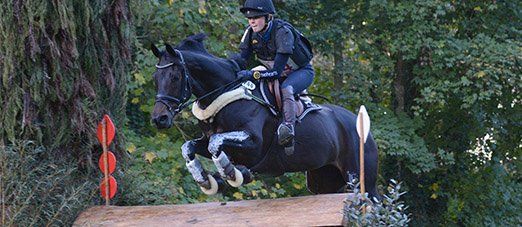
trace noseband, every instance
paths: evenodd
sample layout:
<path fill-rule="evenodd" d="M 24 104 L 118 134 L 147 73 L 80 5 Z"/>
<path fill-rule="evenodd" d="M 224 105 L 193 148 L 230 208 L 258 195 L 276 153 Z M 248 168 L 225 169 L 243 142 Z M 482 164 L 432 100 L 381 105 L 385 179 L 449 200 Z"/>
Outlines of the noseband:
<path fill-rule="evenodd" d="M 182 54 L 179 50 L 175 49 L 175 51 L 180 57 L 180 62 L 183 68 L 184 74 L 182 85 L 182 87 L 180 90 L 180 96 L 178 96 L 182 98 L 177 98 L 172 96 L 161 94 L 157 94 L 155 102 L 159 102 L 166 106 L 168 110 L 173 116 L 180 112 L 183 109 L 191 103 L 187 103 L 191 96 L 191 89 L 189 75 L 190 77 L 184 58 Z M 164 65 L 156 65 L 156 69 L 164 69 L 170 67 L 174 65 L 172 62 Z M 174 109 L 170 103 L 174 103 L 178 106 Z"/>

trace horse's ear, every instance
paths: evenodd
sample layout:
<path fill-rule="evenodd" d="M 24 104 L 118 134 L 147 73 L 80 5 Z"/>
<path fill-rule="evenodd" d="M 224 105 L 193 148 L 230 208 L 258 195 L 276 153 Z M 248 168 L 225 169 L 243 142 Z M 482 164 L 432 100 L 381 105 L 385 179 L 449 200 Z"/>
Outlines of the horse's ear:
<path fill-rule="evenodd" d="M 161 58 L 161 52 L 152 42 L 151 45 L 151 49 L 153 53 L 156 57 Z"/>
<path fill-rule="evenodd" d="M 176 56 L 177 55 L 174 49 L 171 45 L 166 43 L 165 45 L 166 47 L 167 52 L 172 56 Z"/>

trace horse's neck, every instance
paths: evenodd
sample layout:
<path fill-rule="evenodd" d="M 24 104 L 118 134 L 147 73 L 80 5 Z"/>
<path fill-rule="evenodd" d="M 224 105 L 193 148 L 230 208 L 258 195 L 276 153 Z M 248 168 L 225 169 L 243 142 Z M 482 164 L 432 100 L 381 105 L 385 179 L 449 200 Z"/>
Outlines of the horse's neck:
<path fill-rule="evenodd" d="M 189 52 L 185 52 L 187 64 L 192 78 L 192 91 L 195 96 L 199 98 L 204 95 L 229 83 L 235 79 L 235 75 L 232 68 L 220 59 L 211 57 L 196 53 Z M 207 105 L 211 103 L 204 103 L 210 100 L 202 100 L 202 104 Z"/>

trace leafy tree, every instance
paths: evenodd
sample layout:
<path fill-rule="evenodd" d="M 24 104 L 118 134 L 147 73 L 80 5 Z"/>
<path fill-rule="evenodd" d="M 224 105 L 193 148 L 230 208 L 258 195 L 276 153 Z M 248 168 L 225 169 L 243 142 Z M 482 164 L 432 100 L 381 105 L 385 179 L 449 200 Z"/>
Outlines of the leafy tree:
<path fill-rule="evenodd" d="M 126 83 L 131 61 L 130 37 L 132 33 L 131 17 L 127 1 L 16 1 L 2 4 L 0 8 L 0 67 L 1 74 L 0 91 L 0 161 L 1 171 L 0 190 L 2 197 L 2 217 L 0 225 L 68 225 L 79 211 L 90 203 L 95 189 L 91 182 L 100 180 L 95 162 L 101 153 L 101 148 L 95 138 L 95 128 L 103 113 L 109 114 L 117 125 L 122 125 L 125 121 Z M 118 133 L 115 152 L 121 158 L 123 136 Z"/>
<path fill-rule="evenodd" d="M 520 204 L 519 193 L 521 145 L 520 91 L 521 87 L 520 56 L 520 3 L 499 1 L 381 1 L 313 1 L 289 0 L 275 2 L 279 17 L 289 20 L 313 42 L 316 54 L 314 61 L 316 79 L 310 91 L 333 97 L 336 103 L 352 110 L 363 104 L 368 107 L 372 121 L 372 129 L 380 149 L 380 171 L 383 184 L 390 178 L 399 179 L 408 193 L 404 197 L 412 212 L 411 223 L 415 225 L 426 223 L 451 224 L 509 224 L 517 221 L 516 211 Z M 198 136 L 194 120 L 186 111 L 178 120 L 175 129 L 158 132 L 147 123 L 154 100 L 154 91 L 150 76 L 157 60 L 148 51 L 149 43 L 169 42 L 175 44 L 190 34 L 204 32 L 208 34 L 207 46 L 211 53 L 223 57 L 228 50 L 237 52 L 237 44 L 246 24 L 238 10 L 238 1 L 178 1 L 132 2 L 135 13 L 136 39 L 132 41 L 135 47 L 135 66 L 129 86 L 129 105 L 127 109 L 131 128 L 136 134 L 128 133 L 131 140 L 130 148 L 135 147 L 140 168 L 165 168 L 158 178 L 158 183 L 168 169 L 175 173 L 169 186 L 177 189 L 160 193 L 176 202 L 190 202 L 207 200 L 187 176 L 180 156 L 176 154 L 181 140 Z M 303 181 L 283 177 L 270 186 L 258 182 L 225 195 L 222 199 L 262 198 L 303 194 Z M 500 210 L 494 214 L 474 211 L 485 208 Z M 152 164 L 142 158 L 148 155 L 153 158 Z M 502 222 L 495 222 L 501 215 L 506 219 Z M 161 201 L 151 195 L 151 201 Z M 491 185 L 483 185 L 495 178 Z M 500 206 L 509 202 L 514 206 Z"/>
<path fill-rule="evenodd" d="M 129 10 L 126 1 L 116 1 L 110 4 L 103 2 L 75 2 L 59 3 L 47 1 L 25 4 L 21 1 L 13 1 L 12 4 L 5 4 L 1 7 L 0 32 L 2 39 L 0 47 L 0 67 L 2 71 L 2 81 L 0 95 L 4 111 L 0 112 L 0 132 L 2 145 L 13 143 L 19 139 L 29 139 L 46 146 L 55 155 L 74 156 L 83 162 L 90 162 L 94 146 L 97 142 L 94 136 L 95 127 L 102 113 L 109 113 L 116 123 L 124 123 L 125 116 L 122 111 L 125 107 L 126 77 L 131 56 L 129 38 L 131 31 Z"/>
<path fill-rule="evenodd" d="M 369 109 L 375 123 L 374 132 L 384 157 L 381 168 L 384 178 L 397 178 L 404 180 L 409 192 L 406 196 L 414 211 L 413 220 L 424 222 L 444 222 L 440 218 L 448 206 L 448 198 L 460 193 L 454 188 L 461 183 L 473 185 L 469 173 L 486 174 L 490 168 L 499 165 L 504 166 L 509 174 L 506 178 L 509 183 L 521 178 L 514 173 L 520 172 L 520 92 L 521 88 L 520 55 L 520 3 L 499 1 L 482 2 L 426 1 L 376 1 L 285 1 L 282 6 L 289 6 L 285 11 L 287 16 L 299 20 L 312 36 L 322 54 L 330 57 L 336 50 L 343 52 L 345 66 L 341 69 L 335 68 L 332 76 L 321 71 L 320 75 L 339 83 L 339 71 L 345 72 L 342 79 L 342 89 L 336 88 L 338 101 L 352 108 L 362 103 L 374 102 Z M 465 220 L 469 221 L 470 217 L 459 216 L 449 222 L 461 223 Z M 321 77 L 319 86 L 329 85 Z M 481 206 L 488 207 L 489 203 L 482 201 Z M 469 201 L 458 200 L 464 203 L 473 203 Z"/>

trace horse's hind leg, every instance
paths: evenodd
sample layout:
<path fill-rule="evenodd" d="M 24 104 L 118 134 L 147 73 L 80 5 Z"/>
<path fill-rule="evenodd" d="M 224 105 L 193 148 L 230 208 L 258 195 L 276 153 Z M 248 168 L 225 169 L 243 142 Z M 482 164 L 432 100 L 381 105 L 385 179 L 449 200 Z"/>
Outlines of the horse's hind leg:
<path fill-rule="evenodd" d="M 181 148 L 183 157 L 186 161 L 186 166 L 191 174 L 193 178 L 198 184 L 203 192 L 208 195 L 212 195 L 217 193 L 219 188 L 219 183 L 217 182 L 222 182 L 222 180 L 218 179 L 211 175 L 207 174 L 202 166 L 200 161 L 196 158 L 195 153 L 202 153 L 205 149 L 206 145 L 208 144 L 208 140 L 198 139 L 196 140 L 191 140 L 184 143 Z"/>
<path fill-rule="evenodd" d="M 332 165 L 327 165 L 317 169 L 311 170 L 306 172 L 307 184 L 307 189 L 316 194 L 335 193 L 344 192 L 346 184 L 340 171 L 338 168 Z"/>
<path fill-rule="evenodd" d="M 212 155 L 212 159 L 218 171 L 222 177 L 226 179 L 229 184 L 234 187 L 238 187 L 244 183 L 248 183 L 252 180 L 252 176 L 246 167 L 240 167 L 236 168 L 230 161 L 226 153 L 222 151 L 224 143 L 228 146 L 234 145 L 238 147 L 243 147 L 247 146 L 252 143 L 251 137 L 244 131 L 233 131 L 231 132 L 221 133 L 217 134 L 213 134 L 210 138 L 208 149 Z"/>

